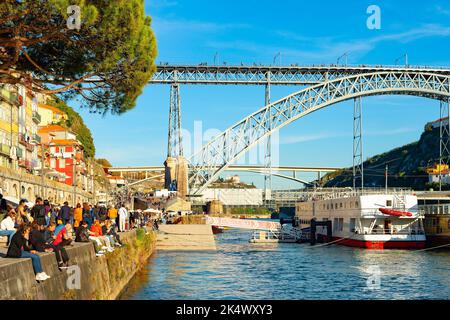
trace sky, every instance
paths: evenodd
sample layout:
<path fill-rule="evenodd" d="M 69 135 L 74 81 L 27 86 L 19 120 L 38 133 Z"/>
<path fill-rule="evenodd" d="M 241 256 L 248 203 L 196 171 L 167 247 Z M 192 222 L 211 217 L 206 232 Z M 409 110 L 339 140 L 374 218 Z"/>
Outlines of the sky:
<path fill-rule="evenodd" d="M 399 1 L 364 0 L 340 1 L 188 0 L 145 0 L 146 13 L 151 16 L 158 44 L 157 63 L 182 64 L 214 63 L 215 54 L 219 64 L 279 64 L 286 65 L 335 64 L 340 56 L 348 51 L 348 65 L 368 64 L 385 65 L 404 64 L 403 56 L 407 53 L 410 65 L 450 66 L 450 3 L 446 1 L 419 0 Z M 169 85 L 147 85 L 135 108 L 122 116 L 91 114 L 80 106 L 76 107 L 92 132 L 97 151 L 96 158 L 107 158 L 114 166 L 133 166 L 162 165 L 167 155 L 167 144 L 169 97 Z M 352 163 L 353 102 L 347 101 L 320 110 L 294 122 L 280 131 L 276 151 L 276 162 L 280 165 L 349 167 Z M 393 96 L 363 98 L 363 139 L 364 159 L 387 150 L 418 140 L 425 124 L 439 118 L 439 102 L 417 97 Z M 183 85 L 181 89 L 182 128 L 193 137 L 195 124 L 201 125 L 204 138 L 213 133 L 219 133 L 249 114 L 264 106 L 264 86 L 215 86 Z M 367 21 L 371 14 L 366 11 L 371 4 L 380 7 L 381 24 L 379 29 L 368 29 Z M 272 86 L 270 98 L 274 101 L 303 88 L 293 86 Z M 298 188 L 300 184 L 273 177 L 273 189 Z M 263 177 L 247 173 L 240 173 L 242 180 L 263 187 Z M 312 179 L 315 175 L 304 173 L 299 178 Z M 188 153 L 193 142 L 185 138 Z M 264 159 L 261 155 L 255 162 L 262 164 Z"/>

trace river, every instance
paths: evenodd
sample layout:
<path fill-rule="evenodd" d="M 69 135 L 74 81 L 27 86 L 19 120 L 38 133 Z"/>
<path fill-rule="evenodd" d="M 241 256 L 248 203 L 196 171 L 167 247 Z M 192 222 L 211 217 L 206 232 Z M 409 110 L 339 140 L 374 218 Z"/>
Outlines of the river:
<path fill-rule="evenodd" d="M 424 251 L 418 252 L 402 250 L 366 250 L 335 245 L 283 244 L 253 244 L 248 242 L 251 236 L 251 231 L 235 229 L 216 235 L 218 252 L 158 252 L 151 257 L 147 267 L 135 277 L 122 299 L 164 299 L 315 299 L 450 299 L 450 251 Z"/>

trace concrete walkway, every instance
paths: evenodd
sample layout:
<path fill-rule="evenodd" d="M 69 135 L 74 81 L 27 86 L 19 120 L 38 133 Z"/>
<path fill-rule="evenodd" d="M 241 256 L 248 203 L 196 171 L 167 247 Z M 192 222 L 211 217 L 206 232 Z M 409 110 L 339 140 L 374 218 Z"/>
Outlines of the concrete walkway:
<path fill-rule="evenodd" d="M 188 224 L 181 224 L 171 225 L 159 224 L 159 231 L 157 235 L 157 243 L 156 248 L 161 251 L 168 250 L 176 251 L 177 250 L 216 250 L 216 246 L 214 236 L 210 225 Z"/>

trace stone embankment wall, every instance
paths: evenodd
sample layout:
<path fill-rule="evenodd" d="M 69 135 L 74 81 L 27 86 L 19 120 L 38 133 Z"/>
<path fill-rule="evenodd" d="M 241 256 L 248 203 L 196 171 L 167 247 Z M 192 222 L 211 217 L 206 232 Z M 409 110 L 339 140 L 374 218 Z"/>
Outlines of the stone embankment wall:
<path fill-rule="evenodd" d="M 44 271 L 52 278 L 38 284 L 35 277 L 30 259 L 19 259 L 3 258 L 6 249 L 0 249 L 0 296 L 0 300 L 17 299 L 44 300 L 53 299 L 87 300 L 98 299 L 117 299 L 121 293 L 126 287 L 137 271 L 146 265 L 148 259 L 155 250 L 156 236 L 154 232 L 140 229 L 120 234 L 124 245 L 113 252 L 100 257 L 96 257 L 93 245 L 89 243 L 76 243 L 72 246 L 67 247 L 71 265 L 75 266 L 66 271 L 60 271 L 57 267 L 57 263 L 54 253 L 46 253 L 40 254 Z"/>

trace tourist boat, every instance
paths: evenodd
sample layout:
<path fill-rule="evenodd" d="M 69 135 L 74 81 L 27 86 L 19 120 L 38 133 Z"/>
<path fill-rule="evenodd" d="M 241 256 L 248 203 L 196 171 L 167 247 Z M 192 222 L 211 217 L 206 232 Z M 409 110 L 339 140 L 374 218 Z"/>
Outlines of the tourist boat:
<path fill-rule="evenodd" d="M 424 248 L 426 243 L 423 222 L 423 216 L 418 209 L 417 197 L 413 192 L 405 190 L 379 190 L 375 189 L 367 190 L 360 190 L 344 189 L 310 197 L 307 201 L 297 202 L 294 225 L 305 233 L 310 233 L 310 237 L 319 241 L 333 241 L 337 244 L 356 247 L 379 249 L 401 249 Z"/>

